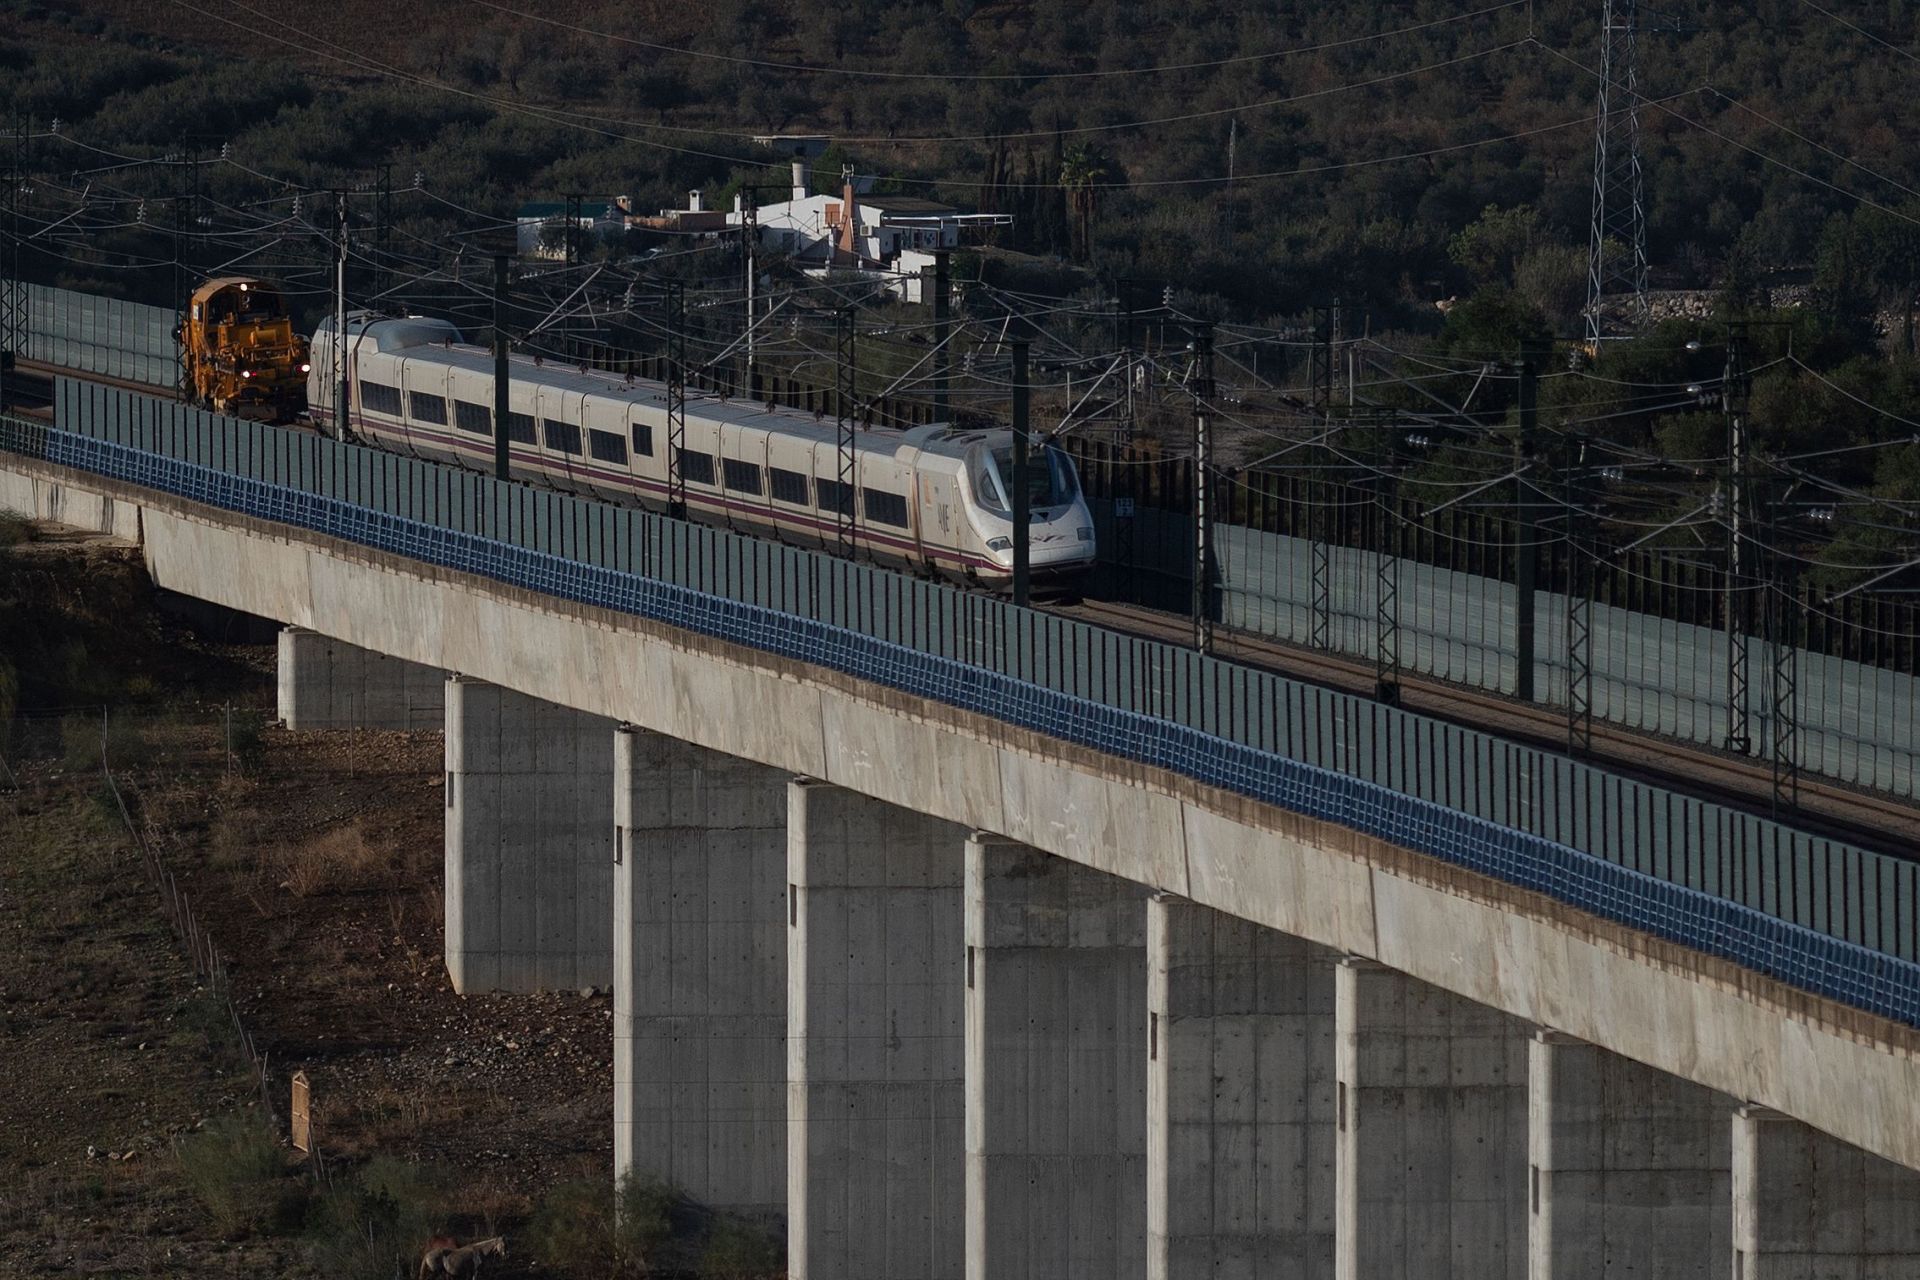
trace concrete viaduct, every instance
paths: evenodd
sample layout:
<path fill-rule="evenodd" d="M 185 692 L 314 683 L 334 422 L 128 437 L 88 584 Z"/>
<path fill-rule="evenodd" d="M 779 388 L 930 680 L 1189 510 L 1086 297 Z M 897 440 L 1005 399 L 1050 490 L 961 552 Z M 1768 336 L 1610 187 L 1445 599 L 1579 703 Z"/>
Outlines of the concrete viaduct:
<path fill-rule="evenodd" d="M 986 717 L 750 648 L 16 454 L 0 454 L 0 508 L 138 539 L 156 585 L 281 622 L 279 709 L 292 728 L 445 728 L 446 966 L 460 991 L 613 987 L 616 1164 L 675 1182 L 698 1199 L 784 1223 L 792 1275 L 817 1280 L 1107 1280 L 1111 1277 L 1570 1278 L 1699 1276 L 1742 1280 L 1892 1280 L 1920 1272 L 1920 1031 L 1372 837 Z"/>

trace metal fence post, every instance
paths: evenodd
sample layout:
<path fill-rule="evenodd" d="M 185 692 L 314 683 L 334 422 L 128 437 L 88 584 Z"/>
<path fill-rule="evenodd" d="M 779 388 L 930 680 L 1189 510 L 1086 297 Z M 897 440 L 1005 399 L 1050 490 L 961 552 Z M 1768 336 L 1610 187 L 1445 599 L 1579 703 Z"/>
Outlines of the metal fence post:
<path fill-rule="evenodd" d="M 1029 345 L 1024 339 L 1011 342 L 1012 370 L 1012 436 L 1011 481 L 1013 577 L 1012 598 L 1015 605 L 1025 607 L 1030 603 L 1030 546 L 1031 528 L 1029 474 Z"/>
<path fill-rule="evenodd" d="M 1535 599 L 1537 572 L 1537 511 L 1534 485 L 1525 473 L 1532 463 L 1537 423 L 1538 372 L 1542 351 L 1538 340 L 1526 340 L 1522 346 L 1519 377 L 1519 417 L 1515 448 L 1515 483 L 1516 528 L 1515 559 L 1516 608 L 1515 631 L 1516 666 L 1515 697 L 1529 703 L 1535 698 Z"/>

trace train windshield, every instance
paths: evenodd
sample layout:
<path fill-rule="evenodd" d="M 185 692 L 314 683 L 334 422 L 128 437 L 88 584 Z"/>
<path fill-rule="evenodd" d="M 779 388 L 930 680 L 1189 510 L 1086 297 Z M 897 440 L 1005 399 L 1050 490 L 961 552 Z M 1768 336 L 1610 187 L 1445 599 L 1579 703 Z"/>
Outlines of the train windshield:
<path fill-rule="evenodd" d="M 1028 502 L 1030 511 L 1070 504 L 1078 495 L 1077 483 L 1071 464 L 1058 447 L 1047 446 L 1030 456 L 1027 471 Z M 980 467 L 977 488 L 981 501 L 988 507 L 1002 514 L 1011 514 L 1010 496 L 1013 492 L 1012 449 L 1008 447 L 992 451 L 993 468 Z"/>

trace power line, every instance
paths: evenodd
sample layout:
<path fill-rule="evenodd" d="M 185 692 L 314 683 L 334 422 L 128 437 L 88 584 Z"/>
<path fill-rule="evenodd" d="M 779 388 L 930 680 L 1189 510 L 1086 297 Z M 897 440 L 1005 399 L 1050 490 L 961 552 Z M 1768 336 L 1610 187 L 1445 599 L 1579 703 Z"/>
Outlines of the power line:
<path fill-rule="evenodd" d="M 1892 43 L 1810 0 L 1801 0 L 1801 3 L 1869 40 L 1910 61 L 1920 62 L 1920 57 L 1908 50 Z"/>

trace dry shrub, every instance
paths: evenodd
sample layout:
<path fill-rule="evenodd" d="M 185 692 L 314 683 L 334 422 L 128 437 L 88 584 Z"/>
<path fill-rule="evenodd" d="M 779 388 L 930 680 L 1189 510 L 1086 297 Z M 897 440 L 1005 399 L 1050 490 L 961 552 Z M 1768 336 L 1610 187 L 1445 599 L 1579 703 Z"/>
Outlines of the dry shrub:
<path fill-rule="evenodd" d="M 260 815 L 249 809 L 232 805 L 232 801 L 242 797 L 252 784 L 236 777 L 222 784 L 229 806 L 222 809 L 209 824 L 206 841 L 209 866 L 224 871 L 244 869 L 256 864 L 263 841 L 263 822 Z"/>
<path fill-rule="evenodd" d="M 373 1090 L 362 1105 L 378 1143 L 384 1145 L 397 1140 L 417 1140 L 426 1130 L 444 1122 L 441 1094 L 425 1088 L 399 1088 L 384 1084 Z"/>
<path fill-rule="evenodd" d="M 375 1156 L 352 1177 L 340 1180 L 322 1192 L 310 1217 L 309 1237 L 317 1272 L 334 1280 L 391 1280 L 412 1274 L 423 1241 L 440 1229 L 446 1208 L 442 1177 L 430 1169 L 386 1156 Z"/>
<path fill-rule="evenodd" d="M 294 846 L 283 848 L 278 855 L 282 886 L 297 896 L 307 897 L 330 892 L 342 892 L 375 887 L 390 878 L 392 869 L 390 857 L 371 843 L 358 822 L 331 829 Z"/>
<path fill-rule="evenodd" d="M 484 1237 L 499 1234 L 502 1224 L 524 1221 L 533 1212 L 534 1202 L 526 1192 L 516 1187 L 503 1174 L 491 1173 L 478 1178 L 459 1193 L 458 1202 L 467 1214 L 479 1219 L 483 1224 L 480 1234 Z"/>
<path fill-rule="evenodd" d="M 714 1280 L 778 1280 L 785 1276 L 784 1248 L 779 1236 L 761 1226 L 734 1217 L 720 1217 L 712 1225 L 700 1269 L 703 1275 Z"/>
<path fill-rule="evenodd" d="M 297 1218 L 304 1188 L 289 1177 L 285 1153 L 261 1116 L 250 1110 L 215 1118 L 200 1131 L 176 1140 L 175 1152 L 187 1184 L 208 1209 L 218 1231 L 230 1237 L 262 1230 L 284 1230 Z"/>
<path fill-rule="evenodd" d="M 616 1187 L 599 1177 L 562 1183 L 547 1193 L 527 1226 L 534 1253 L 544 1264 L 585 1280 L 633 1280 L 660 1266 L 674 1232 L 675 1218 L 683 1215 L 688 1202 L 682 1192 L 660 1181 L 629 1171 Z"/>

